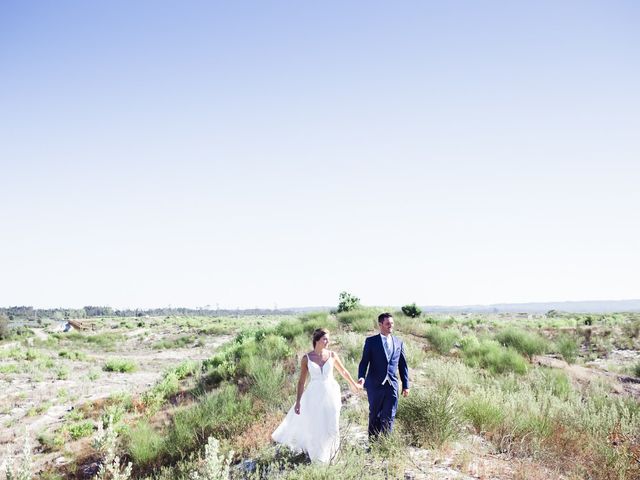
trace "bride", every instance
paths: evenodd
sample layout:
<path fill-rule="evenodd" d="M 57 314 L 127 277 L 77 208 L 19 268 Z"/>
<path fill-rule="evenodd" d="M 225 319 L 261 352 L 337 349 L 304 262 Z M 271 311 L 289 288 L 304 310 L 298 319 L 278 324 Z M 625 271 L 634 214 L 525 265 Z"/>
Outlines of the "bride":
<path fill-rule="evenodd" d="M 363 389 L 355 382 L 338 357 L 336 353 L 328 350 L 329 334 L 326 329 L 317 329 L 312 333 L 313 350 L 302 357 L 301 364 L 301 371 L 297 386 L 297 397 L 295 405 L 291 408 L 283 421 L 272 434 L 272 439 L 298 452 L 305 451 L 311 460 L 327 463 L 334 457 L 339 447 L 339 419 L 341 404 L 340 387 L 333 377 L 334 366 L 354 391 Z M 311 379 L 305 391 L 305 382 L 308 375 Z"/>

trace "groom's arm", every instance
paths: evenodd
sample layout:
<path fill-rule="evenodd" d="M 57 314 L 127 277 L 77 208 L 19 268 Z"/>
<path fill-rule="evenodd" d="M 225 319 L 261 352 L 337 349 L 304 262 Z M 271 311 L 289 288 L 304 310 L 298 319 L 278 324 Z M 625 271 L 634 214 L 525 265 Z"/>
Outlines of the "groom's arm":
<path fill-rule="evenodd" d="M 358 380 L 365 378 L 370 361 L 370 348 L 369 343 L 367 338 L 364 344 L 362 356 L 359 366 L 358 371 Z"/>
<path fill-rule="evenodd" d="M 403 391 L 409 391 L 409 384 L 408 367 L 406 359 L 404 346 L 404 342 L 402 342 L 401 347 L 399 362 L 399 372 Z"/>

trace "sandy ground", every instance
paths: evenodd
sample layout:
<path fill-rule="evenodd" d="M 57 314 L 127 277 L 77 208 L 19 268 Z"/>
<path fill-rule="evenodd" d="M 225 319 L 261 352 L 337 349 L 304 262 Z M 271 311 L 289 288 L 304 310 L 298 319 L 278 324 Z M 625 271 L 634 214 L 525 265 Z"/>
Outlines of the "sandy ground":
<path fill-rule="evenodd" d="M 80 405 L 121 392 L 134 395 L 143 392 L 155 384 L 166 369 L 186 360 L 202 360 L 210 357 L 220 345 L 230 340 L 230 336 L 203 336 L 204 345 L 184 348 L 156 350 L 151 347 L 157 340 L 181 333 L 169 328 L 162 332 L 155 332 L 150 335 L 148 330 L 142 328 L 123 332 L 127 340 L 113 352 L 82 349 L 87 355 L 86 360 L 79 361 L 57 358 L 57 350 L 41 347 L 35 348 L 55 358 L 56 365 L 63 365 L 68 371 L 67 379 L 59 379 L 54 371 L 35 371 L 24 373 L 0 374 L 0 459 L 7 454 L 15 454 L 22 450 L 24 439 L 28 434 L 32 446 L 38 446 L 36 438 L 39 432 L 49 431 L 62 424 L 67 413 Z M 133 360 L 137 366 L 136 371 L 129 373 L 104 372 L 102 368 L 106 361 L 113 358 Z M 46 331 L 34 328 L 35 339 L 45 341 L 49 338 Z M 16 341 L 2 346 L 7 350 L 21 345 Z M 62 452 L 52 454 L 60 458 Z M 3 359 L 7 364 L 12 362 Z"/>

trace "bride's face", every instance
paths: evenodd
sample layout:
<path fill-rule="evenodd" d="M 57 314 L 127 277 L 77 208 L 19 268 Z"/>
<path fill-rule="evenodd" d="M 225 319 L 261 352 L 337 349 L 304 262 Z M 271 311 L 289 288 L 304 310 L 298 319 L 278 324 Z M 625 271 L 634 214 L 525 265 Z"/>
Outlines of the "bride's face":
<path fill-rule="evenodd" d="M 318 341 L 318 343 L 324 348 L 326 348 L 329 344 L 329 338 L 327 334 L 324 334 Z"/>

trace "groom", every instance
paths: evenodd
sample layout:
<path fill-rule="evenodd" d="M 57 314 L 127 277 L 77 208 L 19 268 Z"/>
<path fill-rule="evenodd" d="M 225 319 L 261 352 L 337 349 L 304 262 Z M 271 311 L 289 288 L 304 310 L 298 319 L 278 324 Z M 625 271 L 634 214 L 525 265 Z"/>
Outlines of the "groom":
<path fill-rule="evenodd" d="M 398 379 L 396 374 L 399 368 L 400 377 L 402 384 L 402 395 L 406 397 L 409 393 L 408 370 L 403 343 L 399 338 L 392 336 L 394 321 L 391 313 L 381 313 L 378 318 L 380 334 L 368 337 L 365 341 L 362 357 L 359 366 L 358 375 L 359 379 L 358 383 L 366 388 L 369 402 L 369 419 L 368 432 L 370 438 L 375 438 L 381 433 L 391 433 L 398 403 Z"/>

